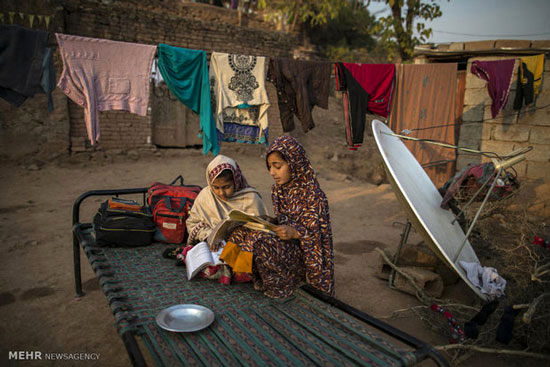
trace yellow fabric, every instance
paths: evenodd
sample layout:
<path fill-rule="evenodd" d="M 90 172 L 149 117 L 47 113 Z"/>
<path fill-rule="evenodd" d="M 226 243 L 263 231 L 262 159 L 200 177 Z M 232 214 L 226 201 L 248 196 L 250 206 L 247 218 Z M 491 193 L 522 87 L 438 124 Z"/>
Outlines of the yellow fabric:
<path fill-rule="evenodd" d="M 539 94 L 540 90 L 540 86 L 542 82 L 542 78 L 544 62 L 544 54 L 539 55 L 522 57 L 521 58 L 521 62 L 526 64 L 527 68 L 534 76 L 534 95 L 535 97 Z M 523 76 L 523 72 L 522 68 L 519 68 L 522 85 L 527 83 L 527 79 Z"/>
<path fill-rule="evenodd" d="M 253 254 L 250 252 L 242 251 L 238 245 L 232 242 L 228 241 L 221 254 L 219 258 L 226 263 L 232 268 L 234 272 L 252 273 L 252 264 Z"/>
<path fill-rule="evenodd" d="M 241 251 L 238 256 L 233 267 L 233 271 L 238 272 L 252 273 L 252 263 L 253 255 L 251 252 Z"/>

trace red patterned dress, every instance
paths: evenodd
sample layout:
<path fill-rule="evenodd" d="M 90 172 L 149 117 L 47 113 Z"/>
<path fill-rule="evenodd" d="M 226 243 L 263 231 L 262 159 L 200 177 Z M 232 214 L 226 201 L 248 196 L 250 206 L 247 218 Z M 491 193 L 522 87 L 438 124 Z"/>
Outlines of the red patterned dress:
<path fill-rule="evenodd" d="M 281 240 L 276 236 L 240 227 L 231 234 L 229 240 L 240 245 L 243 250 L 253 252 L 255 287 L 264 289 L 267 296 L 275 298 L 284 298 L 290 296 L 297 287 L 304 281 L 318 289 L 332 295 L 334 291 L 334 257 L 328 201 L 317 180 L 303 148 L 292 136 L 281 136 L 273 141 L 268 149 L 266 157 L 272 152 L 278 151 L 290 166 L 291 180 L 283 185 L 275 184 L 272 188 L 273 209 L 279 225 L 288 225 L 294 227 L 300 235 L 300 240 Z"/>

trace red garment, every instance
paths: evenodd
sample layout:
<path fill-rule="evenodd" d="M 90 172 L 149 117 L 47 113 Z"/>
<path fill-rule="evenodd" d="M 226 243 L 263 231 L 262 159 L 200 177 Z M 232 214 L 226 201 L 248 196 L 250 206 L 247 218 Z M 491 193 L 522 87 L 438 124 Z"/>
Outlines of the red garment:
<path fill-rule="evenodd" d="M 488 82 L 487 86 L 489 95 L 493 102 L 491 108 L 492 118 L 494 119 L 502 108 L 504 108 L 507 102 L 509 94 L 516 61 L 515 59 L 507 59 L 505 60 L 483 61 L 476 60 L 472 63 L 470 71 L 475 75 Z"/>
<path fill-rule="evenodd" d="M 350 71 L 352 75 L 359 83 L 369 95 L 368 110 L 373 113 L 383 117 L 387 117 L 389 113 L 394 86 L 395 64 L 367 64 L 343 63 L 346 68 Z"/>

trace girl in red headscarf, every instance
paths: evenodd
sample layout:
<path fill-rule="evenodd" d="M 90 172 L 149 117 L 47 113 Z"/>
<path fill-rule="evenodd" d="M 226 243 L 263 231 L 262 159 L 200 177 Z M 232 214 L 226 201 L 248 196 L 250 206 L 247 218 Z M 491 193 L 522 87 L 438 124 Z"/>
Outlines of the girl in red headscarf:
<path fill-rule="evenodd" d="M 272 188 L 273 209 L 277 226 L 274 235 L 239 227 L 230 235 L 229 240 L 239 245 L 243 251 L 253 252 L 253 264 L 254 284 L 256 289 L 263 290 L 265 295 L 274 298 L 285 298 L 291 295 L 296 288 L 305 281 L 312 286 L 328 294 L 334 294 L 334 259 L 331 226 L 327 199 L 320 187 L 313 170 L 303 148 L 294 137 L 282 136 L 273 141 L 267 151 L 266 160 L 267 167 L 275 182 Z"/>

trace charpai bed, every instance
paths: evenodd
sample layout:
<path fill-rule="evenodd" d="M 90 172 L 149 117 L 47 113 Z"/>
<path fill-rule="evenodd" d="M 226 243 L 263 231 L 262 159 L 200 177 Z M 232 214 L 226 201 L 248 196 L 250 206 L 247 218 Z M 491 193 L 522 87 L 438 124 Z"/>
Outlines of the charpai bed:
<path fill-rule="evenodd" d="M 109 248 L 96 246 L 91 223 L 80 223 L 81 204 L 87 198 L 95 196 L 114 196 L 146 193 L 146 188 L 89 191 L 77 198 L 73 207 L 73 241 L 75 286 L 77 296 L 83 296 L 80 271 L 80 248 L 84 251 L 97 277 L 111 308 L 119 334 L 123 340 L 132 363 L 137 366 L 145 364 L 144 352 L 159 366 L 198 365 L 261 366 L 265 365 L 286 366 L 318 365 L 323 366 L 361 365 L 366 366 L 412 366 L 425 359 L 431 358 L 437 365 L 447 366 L 445 359 L 429 345 L 338 300 L 305 286 L 295 292 L 295 296 L 285 301 L 273 300 L 254 290 L 251 283 L 227 286 L 203 279 L 188 281 L 185 275 L 185 268 L 174 266 L 174 261 L 161 257 L 166 244 L 157 244 L 135 248 Z M 168 331 L 157 325 L 155 318 L 161 310 L 176 304 L 199 304 L 214 311 L 215 319 L 211 325 L 199 331 L 186 333 Z"/>

